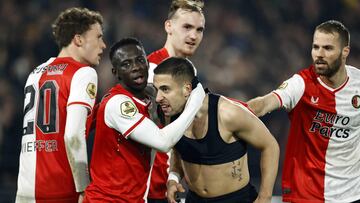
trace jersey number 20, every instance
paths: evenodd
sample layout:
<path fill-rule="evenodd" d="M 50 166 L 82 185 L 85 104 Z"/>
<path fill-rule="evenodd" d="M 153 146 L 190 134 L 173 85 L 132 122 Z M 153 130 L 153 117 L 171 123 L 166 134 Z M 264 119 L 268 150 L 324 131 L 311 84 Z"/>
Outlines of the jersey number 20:
<path fill-rule="evenodd" d="M 29 94 L 30 98 L 24 109 L 24 122 L 23 135 L 32 134 L 34 133 L 34 119 L 36 120 L 36 124 L 39 129 L 44 133 L 55 133 L 57 130 L 58 104 L 58 87 L 56 81 L 46 81 L 39 90 L 37 108 L 35 108 L 36 96 L 36 91 L 33 85 L 25 86 L 25 98 Z M 30 116 L 26 115 L 34 109 L 38 111 L 33 114 L 34 116 Z"/>

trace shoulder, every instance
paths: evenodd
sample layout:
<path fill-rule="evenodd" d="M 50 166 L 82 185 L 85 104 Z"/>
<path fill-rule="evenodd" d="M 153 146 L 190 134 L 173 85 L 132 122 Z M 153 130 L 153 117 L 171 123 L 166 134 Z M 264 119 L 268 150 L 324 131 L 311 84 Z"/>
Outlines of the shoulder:
<path fill-rule="evenodd" d="M 314 68 L 316 68 L 312 65 L 310 65 L 310 66 L 301 70 L 296 74 L 294 75 L 298 75 L 305 81 L 316 81 L 318 76 L 315 72 Z"/>
<path fill-rule="evenodd" d="M 166 49 L 164 48 L 160 49 L 156 51 L 155 51 L 148 55 L 147 60 L 148 58 L 149 63 L 159 64 L 160 63 L 164 60 L 169 57 L 169 55 Z"/>
<path fill-rule="evenodd" d="M 222 122 L 227 123 L 232 123 L 238 119 L 239 119 L 245 115 L 250 114 L 254 114 L 248 109 L 247 104 L 246 104 L 238 100 L 229 99 L 229 98 L 222 96 L 220 96 L 218 106 L 218 116 Z"/>
<path fill-rule="evenodd" d="M 360 69 L 359 69 L 355 67 L 350 65 L 347 65 L 345 66 L 347 71 L 348 71 L 350 75 L 352 75 L 356 77 L 360 77 Z"/>

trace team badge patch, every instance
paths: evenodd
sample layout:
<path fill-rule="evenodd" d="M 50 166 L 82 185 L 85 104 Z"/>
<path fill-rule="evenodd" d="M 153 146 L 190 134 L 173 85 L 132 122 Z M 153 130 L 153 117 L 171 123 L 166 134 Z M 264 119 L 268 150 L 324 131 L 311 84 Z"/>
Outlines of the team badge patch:
<path fill-rule="evenodd" d="M 134 116 L 137 112 L 138 111 L 135 105 L 135 104 L 130 101 L 126 101 L 122 103 L 121 102 L 120 108 L 120 112 L 122 116 L 130 118 Z"/>
<path fill-rule="evenodd" d="M 356 96 L 353 96 L 351 101 L 354 108 L 359 109 L 360 107 L 360 96 L 358 95 L 354 95 Z"/>
<path fill-rule="evenodd" d="M 96 87 L 97 86 L 93 83 L 89 83 L 86 90 L 88 95 L 89 95 L 91 99 L 95 99 L 97 90 Z"/>
<path fill-rule="evenodd" d="M 283 82 L 277 89 L 285 89 L 288 85 L 288 83 L 287 82 Z"/>

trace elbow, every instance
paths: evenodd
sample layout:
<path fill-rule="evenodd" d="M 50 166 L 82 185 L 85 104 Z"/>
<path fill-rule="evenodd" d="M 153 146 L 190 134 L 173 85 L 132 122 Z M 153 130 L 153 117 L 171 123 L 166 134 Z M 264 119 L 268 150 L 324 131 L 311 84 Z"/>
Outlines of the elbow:
<path fill-rule="evenodd" d="M 161 152 L 166 153 L 170 151 L 173 146 L 167 139 L 163 139 L 161 140 L 157 140 L 160 142 L 158 142 L 156 147 L 152 147 L 155 148 L 157 151 Z"/>
<path fill-rule="evenodd" d="M 272 143 L 269 148 L 270 148 L 270 150 L 274 157 L 278 157 L 276 158 L 279 159 L 280 153 L 280 148 L 278 143 L 274 138 L 272 142 Z"/>
<path fill-rule="evenodd" d="M 271 156 L 276 158 L 279 159 L 280 153 L 280 148 L 278 144 L 278 143 L 275 138 L 272 138 L 271 141 L 269 141 L 267 145 L 262 149 L 262 152 L 268 155 L 272 155 Z"/>

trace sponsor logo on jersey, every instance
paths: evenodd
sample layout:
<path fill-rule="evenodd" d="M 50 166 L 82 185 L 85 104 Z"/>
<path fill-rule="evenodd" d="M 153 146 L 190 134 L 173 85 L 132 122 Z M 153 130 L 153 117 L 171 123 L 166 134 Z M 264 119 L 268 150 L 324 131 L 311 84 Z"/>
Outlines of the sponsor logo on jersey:
<path fill-rule="evenodd" d="M 329 138 L 333 137 L 346 139 L 347 138 L 351 135 L 350 128 L 347 126 L 350 125 L 351 121 L 350 117 L 331 113 L 318 110 L 313 118 L 313 120 L 311 125 L 309 131 L 315 133 L 315 132 L 327 138 Z"/>
<path fill-rule="evenodd" d="M 129 118 L 133 117 L 137 112 L 137 109 L 134 103 L 130 101 L 126 101 L 122 103 L 121 102 L 120 109 L 121 115 Z"/>
<path fill-rule="evenodd" d="M 288 85 L 288 83 L 287 82 L 283 82 L 277 89 L 285 89 Z"/>
<path fill-rule="evenodd" d="M 89 83 L 86 90 L 88 95 L 89 95 L 91 99 L 95 99 L 97 90 L 96 87 L 97 86 L 93 83 Z"/>
<path fill-rule="evenodd" d="M 317 97 L 311 96 L 311 103 L 318 105 L 317 104 L 319 100 L 319 97 Z"/>
<path fill-rule="evenodd" d="M 356 96 L 353 96 L 351 101 L 354 108 L 359 109 L 360 107 L 360 96 L 358 95 L 354 95 Z"/>

